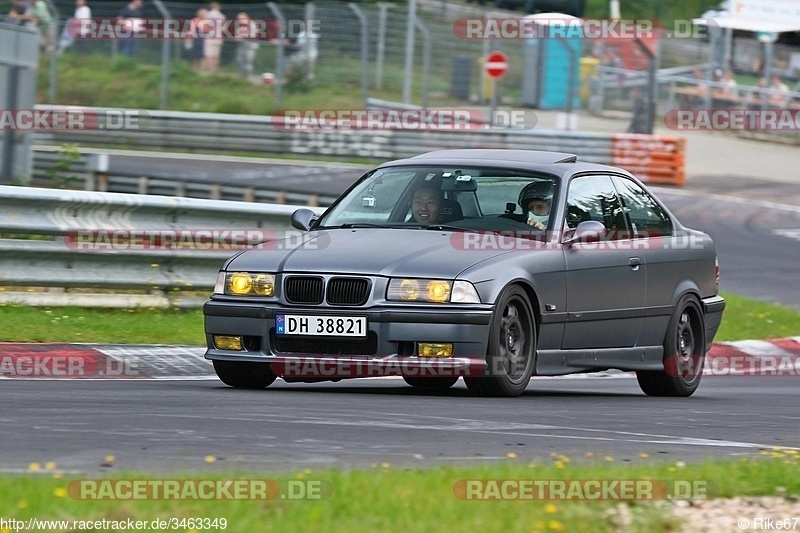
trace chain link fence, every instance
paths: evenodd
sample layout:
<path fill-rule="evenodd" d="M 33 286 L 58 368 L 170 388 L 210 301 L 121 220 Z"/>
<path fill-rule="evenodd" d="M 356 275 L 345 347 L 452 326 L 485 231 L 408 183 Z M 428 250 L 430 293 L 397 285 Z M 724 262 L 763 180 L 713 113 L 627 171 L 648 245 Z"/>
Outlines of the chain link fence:
<path fill-rule="evenodd" d="M 498 85 L 499 104 L 547 109 L 583 108 L 598 114 L 636 111 L 651 90 L 657 100 L 656 116 L 688 99 L 683 97 L 693 91 L 724 88 L 717 71 L 727 64 L 741 81 L 735 95 L 747 103 L 774 96 L 770 87 L 757 87 L 758 79 L 768 73 L 777 74 L 795 90 L 800 69 L 800 54 L 795 47 L 776 45 L 765 55 L 765 45 L 750 37 L 736 36 L 725 49 L 724 41 L 699 33 L 688 38 L 655 40 L 645 48 L 630 40 L 583 40 L 566 43 L 575 51 L 566 56 L 564 43 L 519 39 L 489 40 L 457 38 L 454 26 L 457 20 L 467 18 L 518 17 L 522 15 L 480 5 L 439 0 L 418 0 L 413 43 L 413 66 L 406 67 L 408 6 L 394 3 L 354 4 L 327 1 L 311 4 L 222 4 L 222 12 L 230 20 L 240 12 L 282 28 L 286 38 L 259 42 L 249 70 L 237 67 L 237 41 L 229 40 L 222 45 L 219 76 L 245 76 L 254 85 L 270 84 L 263 97 L 271 100 L 271 109 L 280 109 L 287 93 L 300 94 L 323 87 L 329 99 L 320 106 L 336 107 L 338 96 L 367 102 L 369 98 L 401 104 L 430 107 L 489 104 L 492 88 L 481 64 L 489 51 L 500 50 L 509 58 L 507 72 Z M 191 63 L 191 45 L 183 41 L 168 43 L 162 40 L 137 41 L 132 61 L 162 71 L 161 108 L 169 108 L 182 80 L 172 72 L 178 65 Z M 146 0 L 142 12 L 143 19 L 192 19 L 202 5 L 178 2 Z M 121 42 L 113 40 L 76 41 L 62 53 L 119 57 Z M 49 87 L 46 103 L 72 104 L 59 98 L 58 85 L 68 83 L 71 75 L 55 65 L 63 56 L 56 55 L 51 65 L 46 54 L 41 67 L 51 69 L 53 75 L 39 79 Z M 57 36 L 63 36 L 65 24 L 76 9 L 72 0 L 46 0 L 53 10 Z M 88 1 L 94 19 L 115 19 L 126 1 Z M 731 104 L 711 95 L 692 99 L 713 107 Z M 310 29 L 315 46 L 303 45 L 297 30 Z M 11 2 L 0 0 L 0 13 L 7 12 Z M 792 92 L 786 103 L 791 106 L 800 95 Z M 564 79 L 563 84 L 546 87 L 554 79 Z M 573 98 L 566 97 L 565 91 L 575 92 Z M 410 79 L 410 92 L 403 88 Z M 200 101 L 198 110 L 208 110 Z"/>

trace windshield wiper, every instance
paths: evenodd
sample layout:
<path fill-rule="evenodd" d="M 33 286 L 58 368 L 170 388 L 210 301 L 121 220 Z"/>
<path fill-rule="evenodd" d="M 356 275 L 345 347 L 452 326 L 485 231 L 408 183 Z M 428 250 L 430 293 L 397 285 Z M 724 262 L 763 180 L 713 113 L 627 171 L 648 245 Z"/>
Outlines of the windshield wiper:
<path fill-rule="evenodd" d="M 372 228 L 398 228 L 407 227 L 406 225 L 392 224 L 361 223 L 345 223 L 338 226 L 321 226 L 315 229 L 337 229 Z"/>
<path fill-rule="evenodd" d="M 421 226 L 420 227 L 428 230 L 445 231 L 475 232 L 479 232 L 477 230 L 470 228 L 461 227 L 457 226 L 442 224 L 433 224 L 429 225 Z"/>

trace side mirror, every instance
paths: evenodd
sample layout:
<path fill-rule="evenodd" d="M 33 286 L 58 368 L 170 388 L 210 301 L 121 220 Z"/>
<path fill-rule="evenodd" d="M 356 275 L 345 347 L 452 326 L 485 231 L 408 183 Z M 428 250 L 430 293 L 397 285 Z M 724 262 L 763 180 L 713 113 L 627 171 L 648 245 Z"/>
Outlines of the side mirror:
<path fill-rule="evenodd" d="M 589 220 L 590 221 L 584 221 L 579 223 L 573 235 L 564 241 L 564 244 L 570 246 L 576 243 L 592 243 L 602 241 L 607 229 L 601 222 Z"/>
<path fill-rule="evenodd" d="M 312 210 L 305 208 L 300 208 L 293 212 L 291 216 L 291 225 L 296 229 L 303 231 L 307 231 L 310 229 L 312 220 L 317 216 Z"/>

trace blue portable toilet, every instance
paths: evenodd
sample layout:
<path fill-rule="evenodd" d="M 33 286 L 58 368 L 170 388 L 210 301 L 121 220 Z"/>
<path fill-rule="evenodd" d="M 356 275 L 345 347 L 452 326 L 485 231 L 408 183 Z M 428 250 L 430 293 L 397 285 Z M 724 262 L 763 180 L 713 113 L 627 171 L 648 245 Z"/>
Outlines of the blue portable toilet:
<path fill-rule="evenodd" d="M 567 109 L 568 97 L 572 84 L 572 110 L 580 107 L 579 89 L 580 83 L 580 61 L 583 43 L 582 19 L 562 13 L 542 13 L 524 17 L 524 20 L 536 25 L 537 38 L 527 39 L 524 46 L 523 59 L 524 67 L 521 100 L 521 105 L 542 109 Z"/>

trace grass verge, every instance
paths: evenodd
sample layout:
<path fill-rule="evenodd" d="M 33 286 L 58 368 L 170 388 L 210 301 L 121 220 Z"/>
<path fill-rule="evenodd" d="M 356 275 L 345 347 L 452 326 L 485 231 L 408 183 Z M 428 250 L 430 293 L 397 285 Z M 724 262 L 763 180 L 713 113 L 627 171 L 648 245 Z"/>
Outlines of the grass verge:
<path fill-rule="evenodd" d="M 203 318 L 201 309 L 187 310 L 141 308 L 129 309 L 97 309 L 70 307 L 56 308 L 42 308 L 0 303 L 0 322 L 4 326 L 0 336 L 0 341 L 25 342 L 84 342 L 126 344 L 204 344 Z M 719 342 L 752 339 L 783 338 L 800 334 L 800 313 L 794 310 L 726 293 L 727 305 L 721 327 L 715 340 Z"/>
<path fill-rule="evenodd" d="M 143 308 L 127 309 L 114 309 L 67 307 L 50 308 L 42 307 L 32 307 L 10 304 L 0 304 L 0 321 L 3 325 L 0 340 L 18 342 L 79 342 L 129 344 L 179 344 L 204 345 L 203 318 L 201 309 L 184 310 Z"/>
<path fill-rule="evenodd" d="M 235 74 L 231 65 L 227 65 L 220 73 L 212 75 L 195 73 L 185 60 L 171 63 L 168 97 L 168 110 L 180 111 L 264 115 L 270 115 L 282 109 L 363 109 L 359 60 L 344 57 L 336 62 L 319 62 L 317 72 L 318 81 L 298 89 L 288 83 L 284 88 L 280 107 L 275 105 L 274 87 L 255 84 Z M 104 53 L 91 53 L 87 54 L 65 53 L 58 61 L 58 88 L 56 104 L 81 106 L 138 109 L 158 109 L 160 104 L 161 66 L 123 56 L 110 57 Z M 397 101 L 401 99 L 402 69 L 395 68 L 386 71 L 385 90 L 370 89 L 370 97 Z M 43 56 L 38 79 L 38 102 L 48 102 L 49 65 Z M 447 94 L 447 87 L 434 86 L 438 90 L 431 99 L 430 105 L 435 106 L 455 103 Z M 415 80 L 415 88 L 421 83 Z"/>
<path fill-rule="evenodd" d="M 714 340 L 720 342 L 753 339 L 774 339 L 800 335 L 800 312 L 784 307 L 728 293 L 722 295 L 726 298 L 726 308 L 724 312 L 721 326 Z"/>
<path fill-rule="evenodd" d="M 671 514 L 671 504 L 665 501 L 620 501 L 552 500 L 482 501 L 461 499 L 465 493 L 455 488 L 469 480 L 654 480 L 672 488 L 690 481 L 696 489 L 694 499 L 740 495 L 757 496 L 794 496 L 800 493 L 800 467 L 796 450 L 761 451 L 768 457 L 692 464 L 648 464 L 644 453 L 640 464 L 616 465 L 611 457 L 587 457 L 577 465 L 564 456 L 555 455 L 549 464 L 519 462 L 510 453 L 508 462 L 472 467 L 436 467 L 422 470 L 397 468 L 385 463 L 374 464 L 371 470 L 308 470 L 291 474 L 267 475 L 263 473 L 216 470 L 210 474 L 208 466 L 203 473 L 147 475 L 129 472 L 104 476 L 109 479 L 182 479 L 205 480 L 253 479 L 278 481 L 283 490 L 268 500 L 159 500 L 95 501 L 72 498 L 81 494 L 68 484 L 75 479 L 57 474 L 0 476 L 0 501 L 5 502 L 6 519 L 115 520 L 145 520 L 179 518 L 225 518 L 228 532 L 269 530 L 282 531 L 463 531 L 467 528 L 483 531 L 580 531 L 590 527 L 592 531 L 674 531 L 682 525 Z M 321 498 L 294 500 L 288 491 L 290 482 L 295 493 L 320 487 Z M 484 489 L 471 494 L 491 495 Z M 48 462 L 47 468 L 58 467 Z"/>

